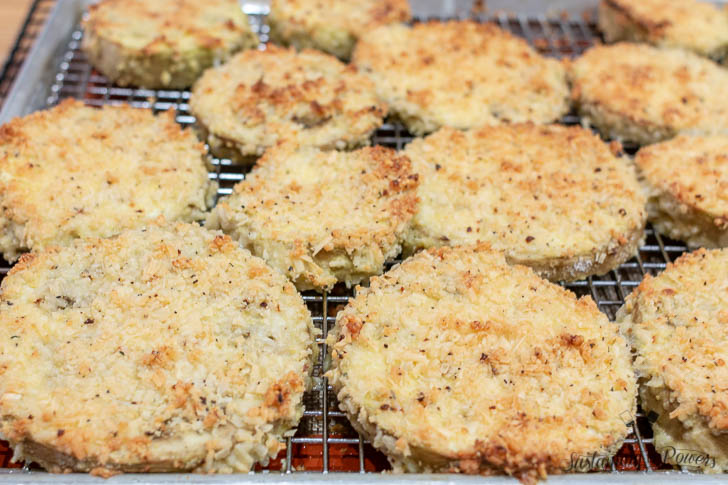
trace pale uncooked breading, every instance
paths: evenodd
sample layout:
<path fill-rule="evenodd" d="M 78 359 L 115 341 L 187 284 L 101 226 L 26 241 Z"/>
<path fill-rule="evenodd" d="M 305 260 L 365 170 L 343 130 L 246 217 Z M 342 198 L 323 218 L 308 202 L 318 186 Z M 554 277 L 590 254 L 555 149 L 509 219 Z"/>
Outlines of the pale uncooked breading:
<path fill-rule="evenodd" d="M 52 244 L 65 244 L 78 237 L 107 237 L 129 228 L 137 227 L 162 215 L 168 220 L 194 221 L 202 219 L 214 200 L 216 184 L 210 182 L 206 168 L 207 154 L 204 147 L 190 130 L 183 130 L 175 121 L 173 110 L 154 117 L 152 110 L 120 106 L 106 106 L 100 109 L 85 106 L 79 101 L 67 100 L 52 109 L 17 118 L 0 127 L 0 250 L 8 261 L 15 261 L 23 251 L 42 249 Z"/>
<path fill-rule="evenodd" d="M 248 472 L 257 462 L 265 463 L 283 447 L 282 436 L 296 426 L 303 412 L 302 394 L 309 383 L 316 348 L 310 314 L 298 292 L 284 277 L 223 234 L 206 230 L 195 224 L 177 223 L 127 231 L 114 238 L 77 240 L 72 245 L 24 255 L 2 283 L 0 322 L 0 435 L 13 446 L 16 459 L 36 462 L 52 472 L 87 471 L 106 476 L 119 471 L 155 471 Z"/>
<path fill-rule="evenodd" d="M 589 297 L 577 299 L 574 294 L 541 278 L 524 266 L 508 266 L 501 254 L 484 247 L 463 247 L 424 250 L 371 282 L 370 288 L 359 288 L 357 295 L 338 316 L 328 342 L 332 349 L 332 368 L 327 374 L 351 423 L 388 457 L 396 471 L 484 474 L 507 473 L 527 480 L 567 470 L 572 457 L 615 452 L 630 429 L 627 425 L 636 408 L 636 385 L 627 343 Z"/>

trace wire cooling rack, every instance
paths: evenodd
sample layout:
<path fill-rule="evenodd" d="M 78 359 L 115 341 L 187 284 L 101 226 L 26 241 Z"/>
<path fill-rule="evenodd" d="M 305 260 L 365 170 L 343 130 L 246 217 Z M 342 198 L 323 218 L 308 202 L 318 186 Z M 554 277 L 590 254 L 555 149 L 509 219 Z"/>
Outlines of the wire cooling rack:
<path fill-rule="evenodd" d="M 353 294 L 350 290 L 337 286 L 332 292 L 321 294 L 306 292 L 303 297 L 313 316 L 314 325 L 322 329 L 323 336 L 317 341 L 321 348 L 321 359 L 313 370 L 318 386 L 304 396 L 306 410 L 295 436 L 288 438 L 285 450 L 266 467 L 258 467 L 257 472 L 369 472 L 389 469 L 386 458 L 375 450 L 352 429 L 343 413 L 339 411 L 335 395 L 323 376 L 326 351 L 325 337 L 334 324 L 336 315 Z M 189 127 L 195 121 L 189 110 L 190 91 L 130 89 L 113 86 L 90 66 L 80 48 L 83 32 L 78 26 L 72 33 L 55 76 L 46 105 L 50 107 L 67 97 L 78 98 L 91 105 L 126 103 L 159 111 L 175 110 L 177 122 Z M 646 274 L 657 274 L 686 250 L 685 245 L 661 236 L 648 227 L 646 243 L 641 247 L 637 256 L 605 275 L 563 285 L 578 295 L 590 295 L 612 320 L 625 298 L 639 283 Z M 577 56 L 600 39 L 595 26 L 589 18 L 558 18 L 511 16 L 501 14 L 486 18 L 483 14 L 473 15 L 480 20 L 492 20 L 507 30 L 526 39 L 543 54 L 557 57 Z M 653 472 L 674 468 L 663 463 L 652 442 L 652 433 L 648 417 L 639 411 L 636 416 L 625 418 L 632 423 L 633 431 L 614 458 L 594 457 L 589 465 L 594 472 L 641 471 Z M 53 4 L 53 0 L 36 0 L 10 58 L 4 67 L 0 83 L 0 103 L 4 97 L 38 31 Z M 218 196 L 229 194 L 234 184 L 244 179 L 247 170 L 224 159 L 215 159 L 210 178 L 219 182 Z M 387 123 L 374 134 L 372 143 L 400 149 L 413 138 L 400 124 Z M 268 28 L 262 15 L 251 15 L 251 23 L 264 44 L 268 38 Z M 0 466 L 4 468 L 23 465 L 9 463 L 12 452 L 5 443 L 0 443 Z M 572 113 L 560 121 L 566 124 L 579 124 L 579 118 Z M 0 276 L 4 276 L 9 269 L 8 263 L 0 260 Z"/>

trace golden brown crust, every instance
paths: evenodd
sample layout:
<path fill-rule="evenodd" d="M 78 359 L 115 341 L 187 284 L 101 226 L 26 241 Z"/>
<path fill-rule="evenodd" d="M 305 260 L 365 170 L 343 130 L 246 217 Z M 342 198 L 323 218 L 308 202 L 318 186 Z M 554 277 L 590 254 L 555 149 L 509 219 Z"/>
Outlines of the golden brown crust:
<path fill-rule="evenodd" d="M 51 244 L 65 244 L 78 237 L 107 237 L 129 228 L 138 227 L 161 215 L 170 220 L 192 221 L 201 219 L 213 201 L 216 185 L 210 182 L 205 165 L 206 151 L 191 131 L 182 129 L 175 121 L 173 110 L 155 117 L 151 110 L 133 108 L 127 105 L 91 108 L 78 101 L 68 100 L 54 108 L 11 120 L 0 128 L 0 249 L 8 260 L 15 260 L 22 251 L 42 249 Z"/>
<path fill-rule="evenodd" d="M 382 272 L 384 263 L 399 254 L 403 235 L 416 209 L 416 191 L 418 176 L 413 172 L 408 158 L 384 147 L 367 147 L 351 152 L 325 152 L 310 148 L 282 145 L 268 150 L 245 180 L 236 185 L 232 195 L 223 199 L 208 217 L 207 227 L 221 229 L 285 274 L 301 289 L 329 289 L 339 280 L 350 286 Z"/>
<path fill-rule="evenodd" d="M 479 128 L 463 132 L 446 127 L 423 139 L 415 140 L 405 149 L 421 179 L 419 190 L 420 206 L 405 240 L 407 252 L 427 247 L 488 242 L 505 253 L 510 262 L 529 265 L 543 276 L 555 280 L 571 280 L 608 271 L 631 257 L 642 239 L 646 216 L 645 199 L 631 164 L 625 158 L 619 158 L 595 135 L 580 127 L 544 126 L 517 124 Z"/>
<path fill-rule="evenodd" d="M 348 59 L 357 40 L 364 34 L 380 26 L 398 22 L 410 21 L 411 13 L 408 0 L 355 0 L 351 1 L 329 0 L 272 0 L 270 13 L 267 19 L 271 29 L 271 39 L 275 42 L 294 46 L 298 49 L 309 48 L 316 48 L 343 59 Z"/>
<path fill-rule="evenodd" d="M 339 149 L 366 144 L 371 133 L 381 125 L 387 109 L 375 94 L 373 83 L 354 69 L 332 57 L 309 49 L 296 54 L 294 50 L 268 46 L 265 51 L 247 51 L 239 54 L 223 66 L 208 70 L 195 85 L 190 102 L 190 109 L 208 134 L 207 140 L 214 154 L 218 148 L 234 149 L 242 156 L 262 154 L 265 149 L 282 141 L 326 149 Z"/>
<path fill-rule="evenodd" d="M 643 406 L 660 414 L 660 420 L 656 424 L 656 447 L 661 448 L 679 443 L 678 448 L 707 451 L 714 459 L 712 472 L 728 468 L 728 447 L 725 441 L 725 434 L 728 430 L 728 359 L 728 291 L 728 250 L 709 250 L 701 249 L 682 256 L 656 277 L 647 276 L 635 291 L 627 299 L 625 305 L 618 313 L 618 318 L 636 353 L 635 364 L 640 380 Z M 674 425 L 683 432 L 671 436 L 669 432 Z"/>
<path fill-rule="evenodd" d="M 606 137 L 644 144 L 652 143 L 670 138 L 681 133 L 707 134 L 728 131 L 728 100 L 723 91 L 728 81 L 728 71 L 710 61 L 690 52 L 676 49 L 660 49 L 642 44 L 619 43 L 614 45 L 593 47 L 570 65 L 572 97 L 585 121 L 595 126 Z"/>
<path fill-rule="evenodd" d="M 621 415 L 632 416 L 635 409 L 635 378 L 630 363 L 628 345 L 588 296 L 578 300 L 571 292 L 541 279 L 525 266 L 507 266 L 501 254 L 482 246 L 433 249 L 421 252 L 382 276 L 373 278 L 369 288 L 359 288 L 357 295 L 338 316 L 328 343 L 332 346 L 332 368 L 327 374 L 345 411 L 357 428 L 388 456 L 396 470 L 492 474 L 504 472 L 526 480 L 564 471 L 573 454 L 614 452 L 629 430 Z"/>
<path fill-rule="evenodd" d="M 634 158 L 648 187 L 650 196 L 648 207 L 651 219 L 660 231 L 675 239 L 683 240 L 694 246 L 722 247 L 728 245 L 728 175 L 728 135 L 708 136 L 680 136 L 668 141 L 642 148 Z"/>
<path fill-rule="evenodd" d="M 728 10 L 720 8 L 710 2 L 693 0 L 601 0 L 599 7 L 598 25 L 608 42 L 622 41 L 645 42 L 659 46 L 684 48 L 719 61 L 724 60 L 728 49 Z"/>
<path fill-rule="evenodd" d="M 412 27 L 401 25 L 384 26 L 367 33 L 358 43 L 353 56 L 353 62 L 373 79 L 380 95 L 390 106 L 391 111 L 404 122 L 412 133 L 420 135 L 447 126 L 464 129 L 489 124 L 532 121 L 538 123 L 548 123 L 556 120 L 568 111 L 569 107 L 565 69 L 559 61 L 542 57 L 524 40 L 514 36 L 492 24 L 483 24 L 470 21 L 423 22 Z"/>
<path fill-rule="evenodd" d="M 226 60 L 235 52 L 241 49 L 255 47 L 259 41 L 251 30 L 247 17 L 236 0 L 211 0 L 203 2 L 191 0 L 104 0 L 90 6 L 87 18 L 83 22 L 85 32 L 83 48 L 93 65 L 113 81 L 121 85 L 135 85 L 150 88 L 188 88 L 206 68 Z"/>
<path fill-rule="evenodd" d="M 109 239 L 88 239 L 25 256 L 2 282 L 0 322 L 0 434 L 12 444 L 16 458 L 37 462 L 54 473 L 72 470 L 106 474 L 121 471 L 158 471 L 191 470 L 214 472 L 245 471 L 279 453 L 281 435 L 296 425 L 302 414 L 302 393 L 309 382 L 315 350 L 315 331 L 304 302 L 285 278 L 222 234 L 207 231 L 197 225 L 180 223 L 128 231 Z"/>

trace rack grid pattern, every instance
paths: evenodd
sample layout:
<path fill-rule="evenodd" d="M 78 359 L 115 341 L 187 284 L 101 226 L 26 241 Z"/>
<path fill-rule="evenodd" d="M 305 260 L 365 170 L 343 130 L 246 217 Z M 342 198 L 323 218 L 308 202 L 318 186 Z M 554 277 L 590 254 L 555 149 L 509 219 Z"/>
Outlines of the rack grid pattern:
<path fill-rule="evenodd" d="M 287 439 L 285 450 L 266 467 L 258 467 L 256 471 L 289 473 L 301 471 L 319 473 L 347 471 L 362 473 L 389 469 L 387 460 L 351 428 L 344 413 L 339 412 L 335 394 L 323 376 L 327 351 L 325 340 L 335 321 L 336 314 L 354 294 L 351 290 L 338 286 L 330 293 L 305 292 L 303 297 L 313 316 L 314 324 L 323 331 L 318 341 L 321 357 L 314 370 L 317 386 L 304 396 L 306 411 L 295 435 Z M 126 103 L 159 111 L 175 110 L 177 121 L 184 126 L 194 125 L 194 118 L 188 111 L 189 91 L 132 89 L 114 86 L 91 68 L 80 48 L 83 34 L 80 26 L 74 30 L 57 71 L 47 103 L 49 107 L 68 97 L 80 99 L 90 105 Z M 648 226 L 646 241 L 637 256 L 606 275 L 563 285 L 578 295 L 590 295 L 612 320 L 625 298 L 639 283 L 646 274 L 657 274 L 669 263 L 686 251 L 685 245 L 661 236 Z M 475 14 L 476 19 L 493 21 L 512 33 L 523 37 L 543 54 L 558 57 L 577 56 L 600 39 L 594 24 L 584 19 L 554 19 L 543 17 L 517 17 L 500 14 L 489 18 Z M 613 459 L 599 461 L 598 472 L 634 471 L 656 471 L 674 468 L 662 462 L 652 443 L 652 433 L 647 416 L 640 412 L 635 417 L 626 417 L 632 424 L 633 432 Z M 37 0 L 0 81 L 0 99 L 1 103 L 54 0 Z M 219 182 L 218 196 L 229 194 L 234 184 L 244 179 L 247 169 L 226 159 L 214 159 L 215 170 L 210 173 L 210 178 Z M 372 143 L 400 149 L 413 138 L 400 124 L 387 123 L 374 134 Z M 251 22 L 264 44 L 269 36 L 264 16 L 251 15 Z M 0 467 L 21 466 L 9 463 L 12 452 L 5 444 L 0 444 Z M 571 113 L 561 120 L 564 124 L 579 124 L 579 117 Z M 7 273 L 10 265 L 0 260 L 0 277 Z M 629 153 L 635 147 L 627 147 Z"/>

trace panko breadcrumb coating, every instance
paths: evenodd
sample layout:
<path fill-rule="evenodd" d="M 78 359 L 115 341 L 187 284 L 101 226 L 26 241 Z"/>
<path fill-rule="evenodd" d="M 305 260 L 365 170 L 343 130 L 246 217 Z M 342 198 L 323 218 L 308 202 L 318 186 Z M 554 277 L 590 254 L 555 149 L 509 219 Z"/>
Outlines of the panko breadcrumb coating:
<path fill-rule="evenodd" d="M 392 112 L 416 135 L 428 133 L 445 126 L 463 129 L 489 124 L 520 122 L 548 123 L 557 120 L 569 110 L 569 93 L 564 66 L 557 60 L 543 57 L 523 40 L 494 25 L 467 21 L 418 23 L 411 27 L 399 24 L 380 27 L 365 34 L 355 48 L 352 62 L 373 79 L 379 94 L 389 105 Z"/>
<path fill-rule="evenodd" d="M 620 43 L 614 45 L 592 47 L 570 65 L 573 100 L 584 122 L 593 125 L 606 137 L 641 144 L 649 144 L 668 139 L 680 134 L 711 134 L 728 132 L 728 98 L 725 94 L 725 87 L 728 83 L 728 70 L 696 54 L 680 49 L 662 49 L 642 44 Z"/>
<path fill-rule="evenodd" d="M 455 472 L 485 475 L 507 473 L 528 482 L 568 470 L 573 456 L 615 453 L 630 430 L 628 423 L 636 408 L 636 385 L 627 344 L 589 296 L 577 299 L 574 294 L 539 277 L 527 267 L 507 265 L 501 253 L 482 247 L 439 248 L 421 252 L 379 277 L 372 278 L 370 288 L 359 288 L 356 296 L 337 316 L 335 329 L 328 337 L 332 352 L 332 368 L 327 374 L 352 425 L 386 454 L 397 472 Z"/>
<path fill-rule="evenodd" d="M 728 6 L 719 7 L 708 1 L 686 0 L 601 0 L 599 5 L 598 26 L 608 42 L 623 41 L 646 42 L 657 46 L 683 48 L 687 49 L 720 62 L 728 62 Z"/>
<path fill-rule="evenodd" d="M 90 6 L 87 18 L 83 20 L 84 36 L 82 47 L 92 65 L 113 82 L 122 86 L 130 85 L 153 89 L 180 89 L 190 87 L 206 68 L 225 61 L 236 51 L 257 46 L 259 42 L 237 0 L 104 0 Z"/>
<path fill-rule="evenodd" d="M 370 80 L 334 57 L 312 50 L 297 51 L 268 45 L 266 51 L 246 51 L 236 56 L 223 66 L 208 70 L 195 85 L 189 106 L 211 150 L 215 155 L 244 163 L 262 154 L 264 150 L 280 142 L 288 142 L 325 149 L 342 149 L 367 144 L 371 133 L 382 124 L 387 108 L 379 99 Z"/>
<path fill-rule="evenodd" d="M 619 311 L 617 317 L 636 354 L 635 368 L 640 378 L 640 397 L 643 410 L 658 415 L 652 425 L 655 447 L 667 462 L 715 473 L 728 470 L 728 365 L 728 250 L 700 250 L 682 256 L 656 277 L 647 276 Z M 681 452 L 682 459 L 687 453 L 690 461 L 676 461 L 675 449 Z"/>
<path fill-rule="evenodd" d="M 691 246 L 716 247 L 728 247 L 728 134 L 709 136 L 680 136 L 668 141 L 642 148 L 634 159 L 649 190 L 648 208 L 649 218 L 658 231 L 674 239 L 685 241 Z"/>
<path fill-rule="evenodd" d="M 113 82 L 121 86 L 138 86 L 151 89 L 181 89 L 190 87 L 205 69 L 225 61 L 235 52 L 257 46 L 258 38 L 250 29 L 250 25 L 237 0 L 207 0 L 203 2 L 192 0 L 103 0 L 90 6 L 87 18 L 83 20 L 84 34 L 82 47 L 92 65 Z"/>
<path fill-rule="evenodd" d="M 504 251 L 509 262 L 528 265 L 542 276 L 552 280 L 573 280 L 607 272 L 633 256 L 643 238 L 646 217 L 645 200 L 633 167 L 627 159 L 615 156 L 610 147 L 589 131 L 575 126 L 517 124 L 485 127 L 463 132 L 446 127 L 425 138 L 413 141 L 405 150 L 421 180 L 418 191 L 420 205 L 405 239 L 405 250 L 410 253 L 418 249 L 436 246 L 489 242 L 494 248 Z"/>
<path fill-rule="evenodd" d="M 192 131 L 182 129 L 176 122 L 173 111 L 154 116 L 151 110 L 135 108 L 127 105 L 91 108 L 78 101 L 68 100 L 53 108 L 12 120 L 0 128 L 0 250 L 8 261 L 15 261 L 23 251 L 42 249 L 50 245 L 65 244 L 78 237 L 107 237 L 129 228 L 139 227 L 161 215 L 168 220 L 196 221 L 204 218 L 207 208 L 212 206 L 217 185 L 209 180 L 206 168 L 207 153 Z"/>
<path fill-rule="evenodd" d="M 363 34 L 379 26 L 393 23 L 410 21 L 411 13 L 408 0 L 272 0 L 268 18 L 271 40 L 277 43 L 294 46 L 298 49 L 315 48 L 344 59 L 348 59 L 357 41 Z"/>
<path fill-rule="evenodd" d="M 243 181 L 236 185 L 231 196 L 223 198 L 208 217 L 207 227 L 222 230 L 291 279 L 299 289 L 329 290 L 339 280 L 350 286 L 382 272 L 384 263 L 400 254 L 403 236 L 416 210 L 418 176 L 413 172 L 408 158 L 384 147 L 366 147 L 352 152 L 322 151 L 314 148 L 286 145 L 269 149 Z"/>
<path fill-rule="evenodd" d="M 179 223 L 127 231 L 114 238 L 78 240 L 68 247 L 56 247 L 24 256 L 2 282 L 0 321 L 0 412 L 0 435 L 11 443 L 15 459 L 37 462 L 51 472 L 82 471 L 104 476 L 120 472 L 198 471 L 203 472 L 247 472 L 258 462 L 265 464 L 284 447 L 280 440 L 297 424 L 303 412 L 302 395 L 309 383 L 316 351 L 314 327 L 302 298 L 284 277 L 221 233 L 208 231 L 195 224 Z"/>

